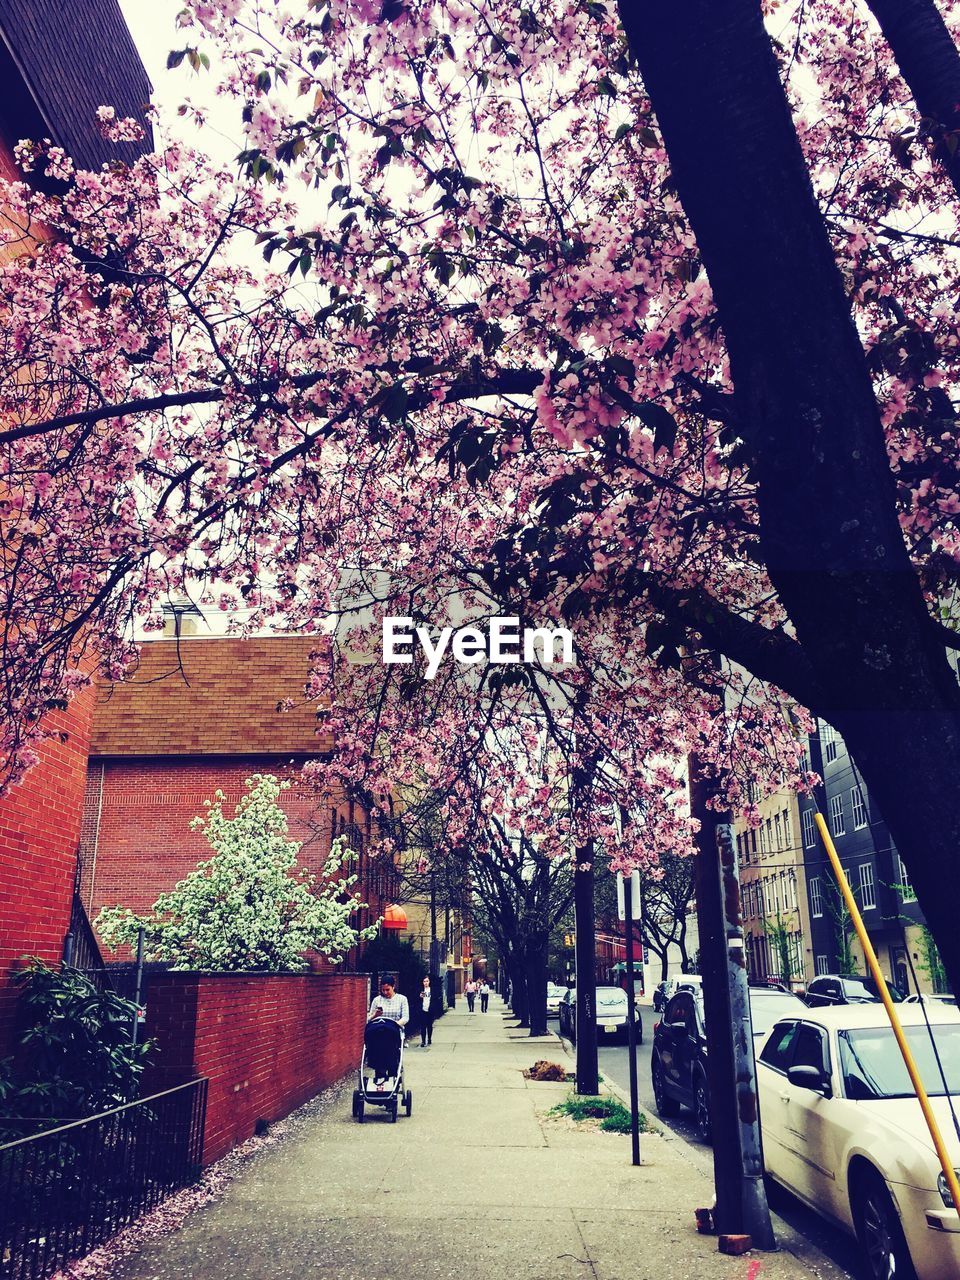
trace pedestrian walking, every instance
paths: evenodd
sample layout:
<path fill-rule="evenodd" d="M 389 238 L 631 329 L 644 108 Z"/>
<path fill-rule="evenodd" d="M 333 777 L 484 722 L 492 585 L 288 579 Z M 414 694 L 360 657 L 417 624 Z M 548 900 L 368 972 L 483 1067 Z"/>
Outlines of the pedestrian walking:
<path fill-rule="evenodd" d="M 471 977 L 465 985 L 464 990 L 468 1004 L 468 1010 L 471 1014 L 475 1012 L 475 1001 L 478 988 L 477 984 Z"/>
<path fill-rule="evenodd" d="M 479 986 L 480 1004 L 481 1012 L 486 1013 L 488 1009 L 488 1005 L 490 993 L 490 987 L 485 978 Z"/>
<path fill-rule="evenodd" d="M 432 1043 L 432 1031 L 436 1013 L 435 1002 L 435 993 L 429 976 L 424 976 L 419 994 L 420 1008 L 420 1023 L 421 1047 L 425 1047 Z"/>

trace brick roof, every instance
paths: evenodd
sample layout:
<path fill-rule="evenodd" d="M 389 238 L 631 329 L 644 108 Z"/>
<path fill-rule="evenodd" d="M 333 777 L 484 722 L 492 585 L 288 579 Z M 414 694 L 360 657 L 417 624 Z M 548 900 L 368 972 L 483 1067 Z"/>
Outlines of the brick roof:
<path fill-rule="evenodd" d="M 144 122 L 144 109 L 150 99 L 152 87 L 116 0 L 0 0 L 0 44 L 8 70 L 11 62 L 46 133 L 72 156 L 79 167 L 97 169 L 107 160 L 133 160 L 143 149 L 140 145 L 109 143 L 98 132 L 95 115 L 98 105 L 113 105 L 120 116 L 132 116 Z M 22 136 L 33 136 L 36 122 L 11 96 L 6 103 L 7 126 Z M 147 148 L 152 147 L 152 135 L 148 131 Z M 7 96 L 13 85 L 3 89 Z"/>
<path fill-rule="evenodd" d="M 91 741 L 92 757 L 300 754 L 316 755 L 329 747 L 326 738 L 317 735 L 316 704 L 310 703 L 290 711 L 277 711 L 277 703 L 284 699 L 302 699 L 309 668 L 309 654 L 322 643 L 317 637 L 285 636 L 244 639 L 217 637 L 180 637 L 179 648 L 182 671 L 177 666 L 177 643 L 172 639 L 159 639 L 142 644 L 139 665 L 121 685 L 100 684 Z"/>

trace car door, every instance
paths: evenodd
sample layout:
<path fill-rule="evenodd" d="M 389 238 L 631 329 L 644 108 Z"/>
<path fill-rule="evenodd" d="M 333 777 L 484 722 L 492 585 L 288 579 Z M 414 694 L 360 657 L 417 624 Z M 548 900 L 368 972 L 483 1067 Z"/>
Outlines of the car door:
<path fill-rule="evenodd" d="M 778 1022 L 771 1031 L 757 1060 L 757 1081 L 765 1170 L 780 1181 L 789 1183 L 790 1169 L 785 1146 L 788 1098 L 784 1088 L 787 1069 L 791 1062 L 799 1023 L 792 1019 Z"/>
<path fill-rule="evenodd" d="M 836 1216 L 840 1198 L 837 1177 L 842 1176 L 841 1159 L 842 1136 L 834 1124 L 839 1100 L 833 1096 L 827 1097 L 811 1089 L 792 1085 L 785 1075 L 781 1081 L 784 1122 L 783 1146 L 787 1173 L 785 1180 L 800 1196 L 811 1204 Z M 812 1066 L 821 1071 L 825 1079 L 832 1080 L 834 1075 L 828 1034 L 824 1028 L 809 1022 L 801 1022 L 794 1039 L 791 1066 Z"/>

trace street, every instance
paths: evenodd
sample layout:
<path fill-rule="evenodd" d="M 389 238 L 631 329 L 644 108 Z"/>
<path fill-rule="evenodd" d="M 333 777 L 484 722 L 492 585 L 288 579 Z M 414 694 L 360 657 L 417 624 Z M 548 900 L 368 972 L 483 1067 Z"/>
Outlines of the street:
<path fill-rule="evenodd" d="M 767 1182 L 770 1207 L 794 1236 L 807 1240 L 831 1260 L 837 1269 L 836 1277 L 857 1275 L 857 1246 L 855 1240 L 833 1227 L 781 1187 Z M 643 1043 L 637 1047 L 638 1106 L 656 1126 L 670 1132 L 685 1141 L 690 1159 L 712 1177 L 712 1157 L 710 1148 L 699 1140 L 691 1112 L 684 1110 L 678 1118 L 667 1121 L 658 1116 L 652 1089 L 650 1066 L 654 1023 L 659 1017 L 648 1004 L 642 1007 Z M 601 1040 L 598 1050 L 599 1071 L 628 1097 L 629 1093 L 629 1063 L 627 1046 L 620 1044 L 605 1045 Z M 562 1041 L 572 1055 L 576 1049 L 565 1037 Z M 783 1235 L 782 1224 L 774 1223 L 778 1234 Z M 551 1019 L 551 1026 L 556 1030 L 556 1023 Z"/>

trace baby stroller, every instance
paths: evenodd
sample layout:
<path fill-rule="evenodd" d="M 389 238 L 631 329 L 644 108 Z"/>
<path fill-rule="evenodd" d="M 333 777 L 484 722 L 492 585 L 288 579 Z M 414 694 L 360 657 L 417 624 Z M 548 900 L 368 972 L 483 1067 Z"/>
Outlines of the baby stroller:
<path fill-rule="evenodd" d="M 389 1112 L 391 1122 L 396 1122 L 401 1103 L 408 1118 L 412 1111 L 412 1091 L 404 1088 L 403 1067 L 403 1031 L 397 1022 L 382 1017 L 367 1022 L 364 1038 L 364 1048 L 358 1075 L 358 1086 L 353 1095 L 353 1117 L 362 1124 L 366 1105 L 381 1106 Z"/>

